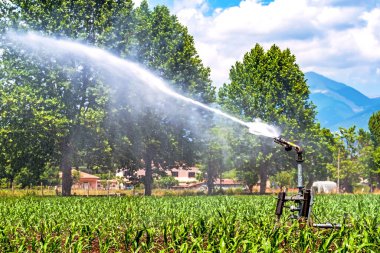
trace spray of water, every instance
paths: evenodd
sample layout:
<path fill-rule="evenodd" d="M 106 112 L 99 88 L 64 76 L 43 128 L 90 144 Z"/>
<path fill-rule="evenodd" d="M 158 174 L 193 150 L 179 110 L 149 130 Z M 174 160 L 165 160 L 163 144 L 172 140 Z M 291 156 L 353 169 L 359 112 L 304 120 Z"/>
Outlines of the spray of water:
<path fill-rule="evenodd" d="M 177 93 L 168 87 L 168 86 L 163 80 L 141 66 L 133 62 L 119 58 L 106 51 L 99 48 L 84 45 L 77 42 L 66 40 L 60 40 L 48 37 L 41 36 L 35 33 L 30 32 L 25 34 L 20 34 L 12 32 L 7 34 L 8 40 L 22 46 L 22 47 L 37 51 L 41 49 L 48 50 L 55 56 L 59 55 L 65 57 L 72 56 L 87 59 L 101 68 L 116 74 L 120 76 L 127 75 L 140 80 L 142 82 L 152 88 L 172 97 L 186 102 L 202 108 L 223 117 L 233 121 L 243 126 L 248 128 L 250 133 L 257 135 L 273 138 L 277 137 L 281 134 L 278 129 L 259 120 L 255 120 L 254 122 L 245 122 L 222 111 L 211 107 L 192 99 Z"/>

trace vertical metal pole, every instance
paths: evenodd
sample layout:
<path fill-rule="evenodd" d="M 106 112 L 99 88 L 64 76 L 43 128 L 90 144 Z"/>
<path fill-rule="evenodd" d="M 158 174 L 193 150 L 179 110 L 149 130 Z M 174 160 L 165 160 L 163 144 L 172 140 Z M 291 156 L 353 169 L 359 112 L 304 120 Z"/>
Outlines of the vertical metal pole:
<path fill-rule="evenodd" d="M 110 170 L 108 174 L 107 187 L 107 193 L 108 197 L 110 193 L 110 185 L 109 181 L 110 177 Z"/>
<path fill-rule="evenodd" d="M 299 192 L 301 192 L 303 188 L 302 170 L 302 166 L 300 162 L 297 163 L 298 172 L 297 170 L 298 186 Z"/>
<path fill-rule="evenodd" d="M 297 170 L 298 188 L 298 194 L 299 196 L 303 196 L 303 188 L 302 171 L 302 167 L 301 162 L 297 162 Z M 298 203 L 298 218 L 301 218 L 303 205 L 303 201 L 297 201 Z"/>
<path fill-rule="evenodd" d="M 337 172 L 338 176 L 337 181 L 337 193 L 341 192 L 340 191 L 340 147 L 338 150 L 338 155 L 337 168 Z"/>

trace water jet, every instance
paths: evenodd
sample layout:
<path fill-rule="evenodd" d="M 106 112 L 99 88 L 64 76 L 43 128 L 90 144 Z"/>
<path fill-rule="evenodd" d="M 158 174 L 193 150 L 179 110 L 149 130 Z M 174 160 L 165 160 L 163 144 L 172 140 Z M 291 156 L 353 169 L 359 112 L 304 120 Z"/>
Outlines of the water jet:
<path fill-rule="evenodd" d="M 46 51 L 52 56 L 60 58 L 72 57 L 86 60 L 90 62 L 101 69 L 122 77 L 127 76 L 136 79 L 161 93 L 211 112 L 234 122 L 248 128 L 250 133 L 259 136 L 265 136 L 270 138 L 274 138 L 280 136 L 280 131 L 275 127 L 267 124 L 258 120 L 251 122 L 245 122 L 218 109 L 211 107 L 200 102 L 180 94 L 171 89 L 165 81 L 135 62 L 120 58 L 100 48 L 86 45 L 73 41 L 53 38 L 39 35 L 33 32 L 24 33 L 8 32 L 6 35 L 9 41 L 13 42 L 15 47 L 18 45 L 26 49 L 37 52 L 42 51 Z"/>

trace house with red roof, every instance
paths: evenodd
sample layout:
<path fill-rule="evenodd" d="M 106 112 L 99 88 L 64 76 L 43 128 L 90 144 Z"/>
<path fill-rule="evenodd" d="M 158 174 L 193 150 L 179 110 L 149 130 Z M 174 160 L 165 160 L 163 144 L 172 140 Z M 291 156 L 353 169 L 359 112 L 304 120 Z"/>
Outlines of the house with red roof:
<path fill-rule="evenodd" d="M 179 183 L 193 183 L 197 182 L 197 175 L 201 173 L 201 171 L 196 167 L 188 167 L 186 168 L 173 168 L 168 170 L 160 169 L 162 168 L 159 169 L 161 174 L 166 174 L 166 175 L 174 177 Z M 144 177 L 145 175 L 145 169 L 141 169 L 137 170 L 136 175 L 139 178 Z M 125 172 L 127 172 L 127 170 L 123 171 L 116 172 L 116 176 L 122 177 L 126 177 Z M 155 173 L 152 175 L 155 177 L 159 177 L 159 175 L 155 175 Z"/>
<path fill-rule="evenodd" d="M 98 189 L 98 181 L 101 179 L 98 177 L 82 171 L 78 171 L 74 169 L 72 169 L 72 174 L 74 182 L 73 183 L 72 188 L 75 189 Z M 62 177 L 62 173 L 60 171 L 59 175 L 61 179 Z"/>
<path fill-rule="evenodd" d="M 73 188 L 77 187 L 80 189 L 97 189 L 98 182 L 100 179 L 99 177 L 80 171 L 79 172 L 79 179 L 73 187 Z"/>

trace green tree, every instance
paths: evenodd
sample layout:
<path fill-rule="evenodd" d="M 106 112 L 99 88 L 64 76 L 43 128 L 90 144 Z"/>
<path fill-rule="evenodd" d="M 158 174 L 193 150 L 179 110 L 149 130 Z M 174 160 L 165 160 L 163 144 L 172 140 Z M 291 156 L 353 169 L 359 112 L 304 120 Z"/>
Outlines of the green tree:
<path fill-rule="evenodd" d="M 201 148 L 202 155 L 201 160 L 205 166 L 205 172 L 207 183 L 208 195 L 211 195 L 214 191 L 214 181 L 218 178 L 222 179 L 223 173 L 231 168 L 232 164 L 232 152 L 230 142 L 231 134 L 231 130 L 226 126 L 214 126 L 207 129 L 204 133 L 204 142 Z"/>
<path fill-rule="evenodd" d="M 377 182 L 378 172 L 377 168 L 376 170 L 376 165 L 374 161 L 375 155 L 375 148 L 370 132 L 366 131 L 363 129 L 359 129 L 358 134 L 358 143 L 359 155 L 358 159 L 360 164 L 362 165 L 363 171 L 362 178 L 367 180 L 371 191 L 373 190 L 373 186 L 375 186 Z"/>
<path fill-rule="evenodd" d="M 339 128 L 340 133 L 338 136 L 340 143 L 340 158 L 341 156 L 340 163 L 340 176 L 341 184 L 345 191 L 349 192 L 353 192 L 353 187 L 355 183 L 359 183 L 359 177 L 363 175 L 363 166 L 359 160 L 359 156 L 358 135 L 356 131 L 356 127 L 353 126 L 347 129 L 345 128 Z"/>
<path fill-rule="evenodd" d="M 260 45 L 256 44 L 254 48 L 249 52 L 245 54 L 242 62 L 236 62 L 229 72 L 230 83 L 224 85 L 219 91 L 219 102 L 225 109 L 249 121 L 253 119 L 259 118 L 271 124 L 278 126 L 282 129 L 284 135 L 289 139 L 302 141 L 307 135 L 307 129 L 313 127 L 315 116 L 314 105 L 308 100 L 309 96 L 309 92 L 304 75 L 299 68 L 295 61 L 295 56 L 291 54 L 290 49 L 281 50 L 274 44 L 266 53 Z M 258 172 L 260 179 L 260 192 L 264 194 L 269 171 L 274 168 L 279 166 L 280 163 L 276 163 L 271 159 L 273 150 L 271 146 L 262 141 L 262 143 L 252 159 L 256 159 Z M 289 158 L 282 159 L 282 162 L 289 160 Z M 280 154 L 276 157 L 285 157 Z"/>
<path fill-rule="evenodd" d="M 195 48 L 193 37 L 188 32 L 187 28 L 180 24 L 176 16 L 170 14 L 169 9 L 164 6 L 157 6 L 150 12 L 147 2 L 143 1 L 140 6 L 135 11 L 135 19 L 133 28 L 135 38 L 131 46 L 131 57 L 142 63 L 149 68 L 154 70 L 156 74 L 171 82 L 176 89 L 203 102 L 209 103 L 214 101 L 215 97 L 215 88 L 211 85 L 210 74 L 210 69 L 204 66 Z"/>
<path fill-rule="evenodd" d="M 56 75 L 55 83 L 58 84 L 57 89 L 54 95 L 58 97 L 64 108 L 61 112 L 68 121 L 66 128 L 67 133 L 58 144 L 60 151 L 60 166 L 63 173 L 62 192 L 63 195 L 70 195 L 71 189 L 71 168 L 74 164 L 79 162 L 79 149 L 80 142 L 84 140 L 79 138 L 84 133 L 88 132 L 86 128 L 90 118 L 97 118 L 93 115 L 103 116 L 97 112 L 105 105 L 102 100 L 95 96 L 96 93 L 101 94 L 99 90 L 102 86 L 98 79 L 93 71 L 81 62 L 75 61 L 70 67 L 74 69 L 81 67 L 81 71 L 77 71 L 74 75 L 69 76 L 61 70 L 61 73 Z M 113 6 L 109 3 L 117 1 L 58 1 L 54 2 L 38 1 L 33 2 L 20 0 L 13 2 L 18 6 L 19 14 L 15 19 L 14 23 L 23 29 L 30 29 L 42 31 L 46 34 L 58 34 L 63 37 L 68 37 L 85 40 L 90 43 L 97 43 L 97 36 L 106 30 L 111 13 L 105 11 Z M 47 67 L 47 75 L 52 73 L 52 64 L 50 62 L 43 64 L 51 67 Z M 99 118 L 94 120 L 99 122 Z M 91 135 L 93 138 L 97 135 Z"/>
<path fill-rule="evenodd" d="M 275 183 L 275 184 L 281 188 L 285 187 L 289 188 L 293 187 L 293 189 L 296 185 L 296 178 L 297 174 L 295 170 L 293 169 L 294 170 L 284 171 L 280 171 L 270 177 L 271 182 Z"/>
<path fill-rule="evenodd" d="M 377 111 L 379 112 L 375 112 L 370 118 L 368 127 L 371 135 L 372 140 L 374 141 L 374 145 L 377 147 L 380 146 L 380 111 Z"/>
<path fill-rule="evenodd" d="M 259 180 L 258 169 L 258 159 L 254 159 L 260 148 L 260 144 L 257 138 L 254 137 L 246 131 L 239 126 L 234 126 L 229 130 L 228 143 L 229 145 L 231 165 L 230 166 L 234 168 L 236 172 L 237 179 L 245 184 L 248 188 L 251 194 L 253 191 L 253 187 L 257 184 Z"/>
<path fill-rule="evenodd" d="M 244 168 L 240 168 L 237 172 L 237 176 L 238 180 L 244 182 L 245 186 L 246 184 L 250 193 L 253 193 L 253 188 L 257 183 L 259 179 L 258 175 L 256 171 L 249 167 L 242 167 Z"/>
<path fill-rule="evenodd" d="M 44 59 L 43 54 L 34 56 L 37 60 L 29 60 L 28 64 L 40 72 L 32 72 L 26 64 L 16 68 L 13 77 L 3 75 L 4 81 L 17 84 L 29 82 L 30 86 L 40 88 L 44 98 L 52 98 L 56 107 L 50 110 L 59 116 L 62 122 L 57 125 L 59 135 L 49 134 L 55 155 L 43 154 L 44 161 L 59 165 L 63 173 L 63 195 L 70 195 L 71 183 L 71 168 L 85 164 L 88 168 L 100 169 L 129 166 L 135 169 L 141 166 L 143 160 L 147 166 L 146 194 L 150 195 L 151 183 L 149 166 L 173 166 L 174 161 L 189 164 L 196 162 L 195 151 L 199 142 L 185 124 L 187 120 L 184 116 L 179 116 L 174 120 L 172 116 L 164 115 L 162 108 L 169 105 L 157 100 L 157 108 L 147 108 L 141 111 L 140 117 L 135 117 L 134 102 L 140 98 L 136 92 L 129 93 L 127 102 L 117 107 L 108 98 L 108 94 L 117 91 L 110 91 L 105 80 L 99 77 L 99 73 L 87 63 L 72 59 L 70 63 L 58 62 L 50 56 Z M 209 78 L 210 69 L 204 67 L 195 49 L 193 39 L 179 22 L 175 16 L 171 15 L 166 7 L 158 6 L 152 12 L 145 1 L 134 10 L 132 1 L 107 0 L 103 1 L 35 1 L 15 0 L 15 12 L 7 11 L 7 18 L 0 21 L 6 25 L 21 30 L 37 30 L 44 34 L 65 38 L 71 38 L 108 48 L 118 55 L 135 59 L 157 72 L 160 76 L 177 84 L 178 89 L 205 102 L 212 102 L 215 93 Z M 7 64 L 10 69 L 25 60 L 25 55 L 9 56 Z M 178 113 L 186 109 L 187 105 L 176 101 L 171 103 L 178 107 Z M 16 72 L 24 74 L 18 77 Z M 7 160 L 2 156 L 1 161 Z M 111 124 L 108 120 L 115 120 Z M 37 94 L 32 97 L 41 96 Z"/>
<path fill-rule="evenodd" d="M 45 166 L 43 171 L 41 175 L 40 176 L 41 183 L 46 186 L 55 186 L 60 185 L 60 182 L 59 171 L 57 167 L 47 163 Z"/>
<path fill-rule="evenodd" d="M 302 142 L 302 146 L 304 150 L 304 157 L 306 158 L 303 164 L 305 180 L 309 188 L 314 181 L 326 180 L 332 177 L 331 171 L 326 166 L 333 163 L 336 165 L 337 163 L 335 159 L 338 153 L 337 145 L 336 140 L 333 134 L 330 130 L 325 128 L 321 128 L 319 122 L 312 127 L 307 130 L 307 135 Z"/>
<path fill-rule="evenodd" d="M 377 182 L 377 187 L 380 188 L 380 111 L 378 111 L 373 114 L 370 118 L 368 127 L 370 132 L 370 135 L 374 145 L 372 155 L 372 166 L 373 164 L 372 173 L 373 177 L 375 177 L 375 181 Z"/>
<path fill-rule="evenodd" d="M 377 188 L 380 188 L 380 147 L 376 147 L 378 148 L 375 148 L 372 154 L 373 158 L 373 173 L 376 178 L 377 186 Z"/>
<path fill-rule="evenodd" d="M 19 172 L 23 169 L 24 175 L 27 170 L 30 175 L 23 180 L 22 186 L 39 183 L 41 174 L 47 162 L 52 161 L 52 157 L 56 156 L 58 152 L 56 148 L 57 144 L 66 133 L 66 127 L 68 122 L 62 115 L 56 112 L 63 110 L 63 106 L 59 102 L 52 94 L 53 86 L 45 86 L 52 79 L 42 74 L 46 69 L 37 68 L 31 59 L 23 58 L 8 48 L 4 48 L 2 59 L 2 71 L 0 75 L 0 137 L 2 141 L 1 150 L 1 164 L 4 169 L 5 176 L 11 184 Z"/>
<path fill-rule="evenodd" d="M 168 189 L 179 184 L 178 180 L 171 176 L 163 176 L 165 177 L 161 177 L 158 181 L 157 179 L 157 184 L 159 188 L 163 188 Z"/>
<path fill-rule="evenodd" d="M 187 29 L 180 24 L 175 16 L 171 15 L 165 6 L 156 6 L 153 11 L 149 10 L 147 2 L 143 1 L 140 7 L 135 10 L 134 32 L 135 38 L 132 43 L 131 56 L 144 64 L 166 80 L 170 80 L 175 88 L 204 102 L 211 102 L 215 94 L 209 76 L 210 70 L 204 67 L 196 51 L 192 37 L 188 34 Z M 139 147 L 136 153 L 145 163 L 146 174 L 145 179 L 145 194 L 150 196 L 152 185 L 152 163 L 155 167 L 159 165 L 164 168 L 169 168 L 179 162 L 187 166 L 194 164 L 197 140 L 193 132 L 189 130 L 186 110 L 188 106 L 182 102 L 173 100 L 168 101 L 164 96 L 156 99 L 154 107 L 142 110 L 138 125 L 139 131 L 133 133 L 131 137 L 139 143 L 133 143 Z M 165 110 L 168 106 L 177 108 L 175 116 L 166 114 Z"/>
<path fill-rule="evenodd" d="M 362 181 L 367 181 L 372 190 L 378 181 L 378 168 L 376 165 L 376 149 L 373 143 L 370 132 L 360 129 L 357 131 L 355 126 L 348 128 L 340 128 L 340 133 L 336 134 L 334 147 L 333 147 L 335 155 L 334 162 L 327 166 L 334 178 L 338 178 L 338 171 L 337 164 L 340 164 L 339 178 L 345 190 L 352 193 L 354 185 Z"/>

